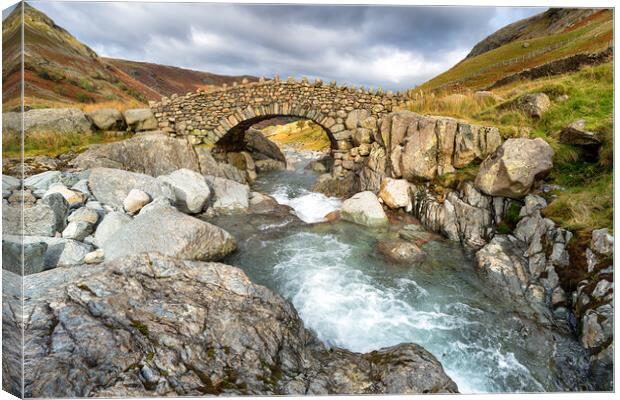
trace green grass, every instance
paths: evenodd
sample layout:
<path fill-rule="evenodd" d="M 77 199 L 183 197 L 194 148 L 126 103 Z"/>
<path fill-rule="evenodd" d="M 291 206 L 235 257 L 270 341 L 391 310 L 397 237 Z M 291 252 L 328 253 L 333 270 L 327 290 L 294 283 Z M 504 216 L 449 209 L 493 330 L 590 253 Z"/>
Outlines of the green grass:
<path fill-rule="evenodd" d="M 540 137 L 547 141 L 555 151 L 554 167 L 545 181 L 563 187 L 565 191 L 558 191 L 548 198 L 550 204 L 544 214 L 564 227 L 572 230 L 585 232 L 604 227 L 613 228 L 613 62 L 586 68 L 576 72 L 529 81 L 517 82 L 492 92 L 504 100 L 495 105 L 483 104 L 470 93 L 465 95 L 462 102 L 447 107 L 447 103 L 439 93 L 408 104 L 410 110 L 427 114 L 453 116 L 476 124 L 497 126 L 504 138 L 525 136 Z M 588 130 L 599 133 L 603 144 L 597 154 L 579 147 L 559 143 L 559 131 L 578 119 L 584 119 Z M 540 120 L 531 118 L 520 111 L 516 104 L 520 96 L 537 92 L 547 93 L 553 104 Z M 470 175 L 472 171 L 460 170 L 450 179 Z M 565 101 L 560 101 L 559 96 L 569 96 Z M 449 187 L 452 182 L 444 182 Z"/>
<path fill-rule="evenodd" d="M 60 155 L 71 151 L 79 153 L 85 150 L 92 144 L 107 143 L 125 139 L 129 137 L 129 134 L 125 135 L 108 134 L 101 132 L 97 132 L 90 134 L 40 134 L 28 135 L 24 142 L 24 157 L 40 156 L 44 156 L 56 157 Z M 3 157 L 10 158 L 21 157 L 21 138 L 17 135 L 3 135 Z"/>

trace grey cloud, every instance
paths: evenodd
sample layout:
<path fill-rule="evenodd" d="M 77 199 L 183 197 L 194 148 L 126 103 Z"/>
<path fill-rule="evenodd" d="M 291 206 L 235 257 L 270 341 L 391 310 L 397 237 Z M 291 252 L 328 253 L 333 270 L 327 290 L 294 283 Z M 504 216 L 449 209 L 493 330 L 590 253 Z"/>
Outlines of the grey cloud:
<path fill-rule="evenodd" d="M 37 2 L 31 3 L 102 55 L 178 66 L 223 74 L 282 75 L 318 77 L 327 80 L 336 79 L 345 83 L 394 89 L 411 87 L 454 65 L 481 39 L 503 25 L 544 10 L 539 8 L 437 7 L 270 5 L 149 3 L 106 2 L 102 3 Z"/>

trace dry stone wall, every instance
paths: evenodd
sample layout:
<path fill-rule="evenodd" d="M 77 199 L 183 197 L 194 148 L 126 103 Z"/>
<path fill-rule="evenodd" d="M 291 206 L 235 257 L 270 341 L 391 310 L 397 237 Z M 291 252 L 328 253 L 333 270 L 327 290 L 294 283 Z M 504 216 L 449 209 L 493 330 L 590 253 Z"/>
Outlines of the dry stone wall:
<path fill-rule="evenodd" d="M 158 123 L 159 128 L 171 135 L 187 137 L 192 144 L 232 142 L 239 141 L 247 129 L 256 122 L 276 116 L 293 116 L 309 119 L 321 125 L 329 136 L 335 150 L 347 151 L 353 147 L 356 138 L 363 141 L 369 134 L 360 119 L 372 118 L 369 122 L 374 130 L 380 117 L 389 113 L 398 105 L 405 101 L 405 97 L 391 92 L 374 91 L 344 86 L 338 86 L 335 81 L 327 84 L 319 80 L 311 82 L 306 79 L 299 81 L 290 78 L 285 81 L 276 79 L 236 85 L 209 92 L 201 91 L 187 94 L 183 96 L 173 95 L 169 98 L 163 97 L 160 102 L 150 104 Z M 357 132 L 358 127 L 362 128 L 361 132 Z"/>

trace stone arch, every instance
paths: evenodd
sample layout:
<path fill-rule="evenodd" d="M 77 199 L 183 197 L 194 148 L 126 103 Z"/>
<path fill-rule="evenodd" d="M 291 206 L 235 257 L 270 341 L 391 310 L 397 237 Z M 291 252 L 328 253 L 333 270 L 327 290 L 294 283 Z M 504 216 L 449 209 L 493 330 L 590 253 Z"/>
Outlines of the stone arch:
<path fill-rule="evenodd" d="M 306 112 L 302 111 L 298 112 L 293 111 L 285 112 L 284 110 L 280 111 L 277 103 L 268 108 L 274 110 L 273 114 L 253 116 L 247 111 L 243 114 L 245 119 L 238 122 L 235 126 L 229 127 L 237 118 L 228 118 L 227 121 L 216 128 L 217 132 L 226 131 L 220 136 L 218 133 L 215 144 L 234 150 L 242 144 L 245 133 L 251 126 L 262 121 L 278 117 L 294 117 L 299 119 L 312 121 L 322 128 L 330 141 L 332 150 L 338 149 L 338 141 L 335 136 L 327 126 L 322 124 L 331 122 L 319 111 L 310 109 Z M 244 116 L 251 115 L 248 117 Z"/>

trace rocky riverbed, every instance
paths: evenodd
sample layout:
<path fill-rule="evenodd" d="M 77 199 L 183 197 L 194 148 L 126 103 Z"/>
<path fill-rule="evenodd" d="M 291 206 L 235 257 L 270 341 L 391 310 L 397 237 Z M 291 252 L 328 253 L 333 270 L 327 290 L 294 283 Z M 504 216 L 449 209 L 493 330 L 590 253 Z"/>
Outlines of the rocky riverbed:
<path fill-rule="evenodd" d="M 285 153 L 288 163 L 261 155 L 257 161 L 247 152 L 221 155 L 157 133 L 144 133 L 122 142 L 96 146 L 67 163 L 66 169 L 35 174 L 22 181 L 3 174 L 3 226 L 4 294 L 5 350 L 22 339 L 6 330 L 25 328 L 25 396 L 122 396 L 232 394 L 418 393 L 604 390 L 610 388 L 613 307 L 613 267 L 607 266 L 614 238 L 602 231 L 595 233 L 589 251 L 591 279 L 580 283 L 576 292 L 564 291 L 552 274 L 568 267 L 566 245 L 571 236 L 540 216 L 541 199 L 530 195 L 521 204 L 522 221 L 512 234 L 500 235 L 493 229 L 512 202 L 490 197 L 468 184 L 439 202 L 426 188 L 400 179 L 383 178 L 378 192 L 366 191 L 347 198 L 332 197 L 312 190 L 332 164 L 320 154 Z M 18 369 L 5 369 L 4 386 L 18 392 Z M 24 314 L 19 309 L 19 260 L 24 256 Z M 6 360 L 15 362 L 20 355 L 5 351 Z"/>

